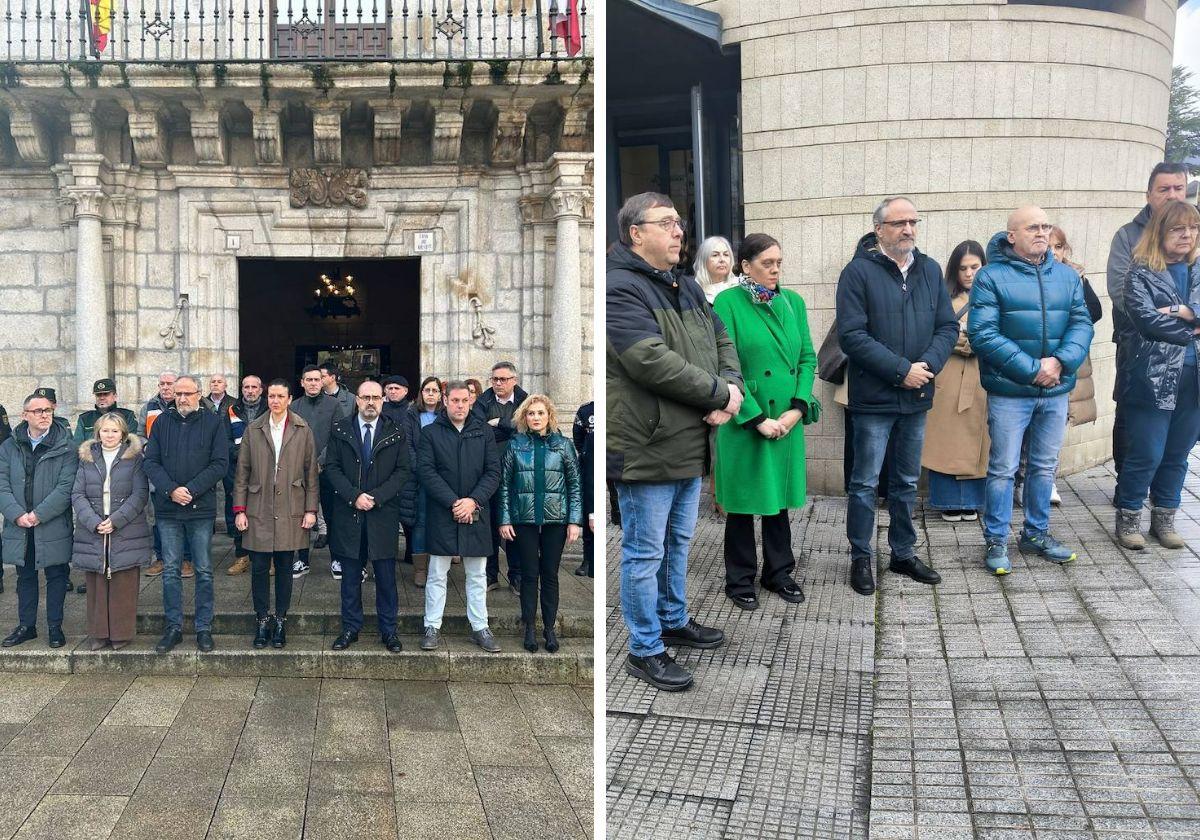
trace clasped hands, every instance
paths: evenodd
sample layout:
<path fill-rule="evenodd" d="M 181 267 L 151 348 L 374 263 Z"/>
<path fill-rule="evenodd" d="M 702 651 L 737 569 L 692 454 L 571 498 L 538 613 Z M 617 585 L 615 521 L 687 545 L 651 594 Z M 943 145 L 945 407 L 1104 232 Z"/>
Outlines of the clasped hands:
<path fill-rule="evenodd" d="M 15 523 L 18 527 L 27 528 L 31 528 L 40 524 L 40 521 L 35 512 L 30 511 L 16 518 Z"/>
<path fill-rule="evenodd" d="M 780 439 L 787 436 L 790 432 L 802 419 L 803 415 L 798 409 L 788 409 L 777 419 L 766 418 L 756 426 L 756 430 L 763 436 L 769 439 Z"/>
<path fill-rule="evenodd" d="M 740 410 L 744 398 L 739 388 L 733 383 L 728 383 L 729 397 L 728 401 L 722 409 L 716 409 L 708 413 L 703 420 L 710 425 L 715 426 L 722 425 L 730 421 Z"/>
<path fill-rule="evenodd" d="M 1048 357 L 1040 359 L 1040 365 L 1039 370 L 1032 383 L 1045 388 L 1056 387 L 1060 381 L 1062 373 L 1062 364 L 1056 357 Z"/>

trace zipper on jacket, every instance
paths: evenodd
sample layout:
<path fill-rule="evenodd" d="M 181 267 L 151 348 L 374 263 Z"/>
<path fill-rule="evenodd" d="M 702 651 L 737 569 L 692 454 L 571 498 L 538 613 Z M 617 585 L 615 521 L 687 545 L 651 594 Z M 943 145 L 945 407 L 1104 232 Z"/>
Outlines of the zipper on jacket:
<path fill-rule="evenodd" d="M 1035 271 L 1038 283 L 1041 303 L 1042 337 L 1042 355 L 1039 359 L 1039 369 L 1040 367 L 1040 358 L 1045 358 L 1046 356 L 1048 335 L 1047 334 L 1046 320 L 1047 316 L 1044 286 L 1040 269 L 1041 265 L 1035 265 Z M 1039 386 L 1039 391 L 1044 391 L 1045 387 Z"/>

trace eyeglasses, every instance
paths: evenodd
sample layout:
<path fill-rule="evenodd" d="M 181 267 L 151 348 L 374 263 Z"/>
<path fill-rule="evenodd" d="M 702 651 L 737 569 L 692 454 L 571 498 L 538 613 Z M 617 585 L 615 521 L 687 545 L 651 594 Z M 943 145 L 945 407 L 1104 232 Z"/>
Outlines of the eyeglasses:
<path fill-rule="evenodd" d="M 382 402 L 384 398 L 381 396 L 358 396 L 357 399 L 364 402 Z"/>
<path fill-rule="evenodd" d="M 1048 233 L 1052 232 L 1054 226 L 1048 223 L 1046 224 L 1032 224 L 1027 226 L 1022 229 L 1025 232 L 1033 234 L 1036 233 Z"/>
<path fill-rule="evenodd" d="M 1200 234 L 1200 226 L 1194 225 L 1182 225 L 1169 228 L 1169 234 L 1176 236 L 1180 236 L 1189 234 L 1194 235 Z"/>
<path fill-rule="evenodd" d="M 30 409 L 26 409 L 25 413 L 32 415 L 52 415 L 55 409 L 49 406 L 48 408 Z"/>
<path fill-rule="evenodd" d="M 174 393 L 176 397 L 190 397 L 198 395 L 200 391 L 183 391 L 175 390 Z"/>
<path fill-rule="evenodd" d="M 659 220 L 649 221 L 643 221 L 636 224 L 640 226 L 647 225 L 653 225 L 658 227 L 667 233 L 671 233 L 677 227 L 682 233 L 683 227 L 681 218 L 676 217 Z"/>
<path fill-rule="evenodd" d="M 907 226 L 915 228 L 920 224 L 922 220 L 918 218 L 911 218 L 907 219 L 904 219 L 880 222 L 881 225 L 889 227 L 894 230 L 900 230 Z"/>
<path fill-rule="evenodd" d="M 504 383 L 516 380 L 516 376 L 501 377 L 497 376 L 493 376 L 490 380 L 496 383 Z"/>

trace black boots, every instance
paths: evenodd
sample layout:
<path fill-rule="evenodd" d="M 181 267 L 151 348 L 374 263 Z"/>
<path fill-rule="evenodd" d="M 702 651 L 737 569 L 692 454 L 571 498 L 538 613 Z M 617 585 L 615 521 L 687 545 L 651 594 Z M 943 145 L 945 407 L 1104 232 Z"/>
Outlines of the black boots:
<path fill-rule="evenodd" d="M 538 649 L 533 622 L 525 622 L 525 626 L 523 643 L 523 647 L 529 652 L 536 652 Z"/>
<path fill-rule="evenodd" d="M 270 616 L 258 618 L 256 632 L 252 644 L 254 649 L 263 649 L 270 643 L 273 633 L 273 622 Z"/>
<path fill-rule="evenodd" d="M 276 616 L 274 619 L 274 632 L 271 641 L 271 645 L 273 649 L 281 649 L 285 647 L 286 643 L 286 616 Z"/>
<path fill-rule="evenodd" d="M 875 589 L 870 558 L 860 558 L 852 558 L 851 586 L 854 591 L 862 595 L 874 595 Z"/>

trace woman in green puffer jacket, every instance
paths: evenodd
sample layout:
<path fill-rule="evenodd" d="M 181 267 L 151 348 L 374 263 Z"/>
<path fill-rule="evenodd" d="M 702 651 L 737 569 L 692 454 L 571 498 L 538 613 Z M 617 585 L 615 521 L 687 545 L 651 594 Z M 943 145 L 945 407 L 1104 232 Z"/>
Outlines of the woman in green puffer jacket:
<path fill-rule="evenodd" d="M 513 541 L 521 563 L 521 612 L 524 625 L 524 647 L 532 653 L 538 649 L 534 632 L 540 579 L 540 590 L 546 651 L 553 653 L 560 648 L 554 630 L 558 607 L 558 570 L 564 545 L 580 538 L 583 519 L 580 473 L 573 446 L 557 429 L 556 408 L 546 395 L 532 394 L 515 410 L 514 421 L 519 433 L 512 437 L 503 457 L 499 497 L 499 532 L 502 539 Z"/>

